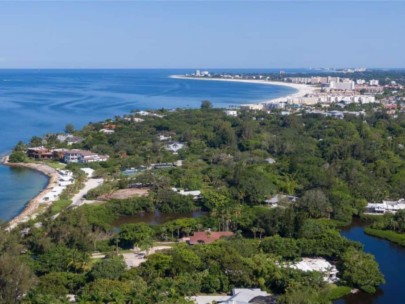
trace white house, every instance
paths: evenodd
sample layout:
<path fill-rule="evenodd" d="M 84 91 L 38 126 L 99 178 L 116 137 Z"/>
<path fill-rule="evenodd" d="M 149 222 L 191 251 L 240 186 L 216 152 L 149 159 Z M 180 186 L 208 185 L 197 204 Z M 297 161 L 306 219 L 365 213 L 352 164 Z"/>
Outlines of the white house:
<path fill-rule="evenodd" d="M 298 198 L 294 196 L 281 194 L 277 194 L 272 197 L 265 200 L 265 203 L 269 206 L 273 207 L 278 207 L 279 203 L 290 203 L 295 202 Z"/>
<path fill-rule="evenodd" d="M 65 163 L 87 163 L 96 162 L 107 161 L 109 157 L 110 156 L 104 155 L 100 155 L 96 153 L 90 151 L 75 149 L 71 150 L 69 150 L 64 153 L 64 158 L 63 158 Z"/>
<path fill-rule="evenodd" d="M 173 143 L 169 143 L 165 146 L 167 150 L 172 152 L 175 153 L 176 153 L 184 147 L 184 144 L 179 142 L 171 142 Z"/>
<path fill-rule="evenodd" d="M 160 134 L 159 136 L 159 140 L 162 141 L 167 141 L 172 139 L 173 138 L 169 135 L 167 136 L 163 134 Z"/>
<path fill-rule="evenodd" d="M 335 283 L 339 280 L 337 276 L 338 272 L 338 271 L 335 265 L 333 265 L 326 260 L 322 258 L 303 258 L 302 261 L 292 264 L 289 267 L 300 270 L 305 272 L 314 271 L 320 272 L 324 274 L 323 278 L 325 282 L 331 283 Z"/>
<path fill-rule="evenodd" d="M 263 299 L 266 299 L 266 303 L 276 303 L 275 298 L 266 292 L 258 288 L 251 288 L 253 289 L 245 288 L 236 288 L 232 290 L 232 295 L 228 296 L 229 295 L 220 295 L 212 296 L 214 295 L 194 296 L 190 298 L 197 304 L 210 304 L 214 302 L 220 304 L 246 304 L 263 303 Z"/>
<path fill-rule="evenodd" d="M 226 110 L 224 111 L 227 116 L 237 117 L 238 113 L 236 110 Z"/>
<path fill-rule="evenodd" d="M 112 134 L 116 131 L 109 129 L 100 129 L 99 132 L 106 134 Z"/>
<path fill-rule="evenodd" d="M 405 199 L 402 198 L 396 201 L 384 201 L 383 199 L 382 203 L 368 203 L 366 207 L 367 211 L 367 212 L 372 213 L 379 214 L 392 213 L 396 213 L 397 211 L 405 209 Z"/>
<path fill-rule="evenodd" d="M 194 199 L 196 199 L 200 197 L 201 193 L 201 191 L 199 190 L 190 191 L 186 191 L 182 189 L 178 189 L 174 187 L 170 189 L 171 190 L 181 195 L 186 196 L 193 196 Z"/>

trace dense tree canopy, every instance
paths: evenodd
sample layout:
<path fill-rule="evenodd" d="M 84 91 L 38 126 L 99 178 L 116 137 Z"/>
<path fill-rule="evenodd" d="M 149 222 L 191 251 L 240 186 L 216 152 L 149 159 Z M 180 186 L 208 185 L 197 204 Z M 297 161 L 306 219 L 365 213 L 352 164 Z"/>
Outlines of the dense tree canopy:
<path fill-rule="evenodd" d="M 66 294 L 73 293 L 84 303 L 187 303 L 186 296 L 202 293 L 227 293 L 234 287 L 258 287 L 280 295 L 279 303 L 328 303 L 330 291 L 318 273 L 307 273 L 280 266 L 303 257 L 324 257 L 338 266 L 343 284 L 371 292 L 384 280 L 373 257 L 364 253 L 361 246 L 340 236 L 335 223 L 349 223 L 352 217 L 362 213 L 367 202 L 405 196 L 403 178 L 405 174 L 405 117 L 390 118 L 371 110 L 366 117 L 337 119 L 306 114 L 285 116 L 260 112 L 240 112 L 237 117 L 226 116 L 221 109 L 212 109 L 210 103 L 203 101 L 201 109 L 168 111 L 160 110 L 135 122 L 135 114 L 89 125 L 80 130 L 73 131 L 84 139 L 73 147 L 109 154 L 111 158 L 106 162 L 86 164 L 96 170 L 94 175 L 105 178 L 105 184 L 89 192 L 87 198 L 102 201 L 97 204 L 65 209 L 56 217 L 50 209 L 37 218 L 41 225 L 28 222 L 19 227 L 29 232 L 18 230 L 0 244 L 1 262 L 5 264 L 13 254 L 21 257 L 0 270 L 0 296 L 14 303 L 7 290 L 17 288 L 18 295 L 27 293 L 26 303 L 64 303 Z M 170 241 L 171 249 L 153 254 L 139 268 L 127 270 L 118 256 L 122 250 L 148 250 L 156 241 L 163 242 Z M 190 246 L 176 243 L 197 231 L 232 231 L 235 235 L 227 240 L 222 239 L 212 244 Z M 115 220 L 129 216 L 154 213 L 175 216 L 164 223 L 152 226 L 145 223 L 119 225 Z M 404 214 L 399 212 L 394 216 L 381 218 L 380 228 L 404 232 Z M 108 198 L 117 189 L 145 188 L 149 191 L 146 196 L 117 199 Z M 48 146 L 68 148 L 67 144 L 56 141 L 56 134 L 34 139 L 28 144 L 32 147 L 45 140 Z M 12 155 L 14 161 L 26 161 L 25 144 L 19 143 Z M 27 279 L 16 287 L 2 278 L 24 274 Z M 178 141 L 185 146 L 175 153 L 168 150 L 166 145 Z M 99 131 L 106 125 L 114 125 L 114 133 L 106 135 Z M 108 256 L 96 262 L 90 254 L 100 251 Z M 129 168 L 138 172 L 132 175 L 123 175 L 122 171 Z M 72 170 L 80 171 L 81 164 L 67 166 Z M 188 191 L 198 191 L 201 195 L 182 195 Z M 196 211 L 200 211 L 200 218 L 188 218 Z M 276 197 L 280 198 L 276 206 L 272 203 Z M 156 168 L 156 163 L 164 163 L 163 167 Z"/>

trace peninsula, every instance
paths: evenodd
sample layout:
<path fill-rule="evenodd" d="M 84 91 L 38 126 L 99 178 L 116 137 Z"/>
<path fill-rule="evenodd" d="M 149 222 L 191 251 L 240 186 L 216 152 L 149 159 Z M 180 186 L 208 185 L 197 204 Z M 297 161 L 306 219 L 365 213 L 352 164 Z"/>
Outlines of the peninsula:
<path fill-rule="evenodd" d="M 48 134 L 41 139 L 33 138 L 27 145 L 18 144 L 9 158 L 15 160 L 65 163 L 63 170 L 69 170 L 77 180 L 83 168 L 91 168 L 105 182 L 86 192 L 85 199 L 94 204 L 63 205 L 55 210 L 58 200 L 29 221 L 20 223 L 13 231 L 27 250 L 27 260 L 34 256 L 38 264 L 34 274 L 41 283 L 30 290 L 30 297 L 41 299 L 45 294 L 53 300 L 72 296 L 78 301 L 92 301 L 101 297 L 107 301 L 116 297 L 108 291 L 113 285 L 120 298 L 129 300 L 133 295 L 132 283 L 136 280 L 136 297 L 147 303 L 156 302 L 155 294 L 164 294 L 164 303 L 192 303 L 221 295 L 221 300 L 239 296 L 264 297 L 269 301 L 285 301 L 310 292 L 314 304 L 321 298 L 327 302 L 356 290 L 373 293 L 384 280 L 373 257 L 363 252 L 361 246 L 340 236 L 337 227 L 350 222 L 352 217 L 362 213 L 368 200 L 379 200 L 380 189 L 391 189 L 390 195 L 401 193 L 402 187 L 372 175 L 394 171 L 377 171 L 367 160 L 370 156 L 369 139 L 361 136 L 366 120 L 370 135 L 381 132 L 402 140 L 391 132 L 392 128 L 375 122 L 383 120 L 375 109 L 364 106 L 364 117 L 341 119 L 330 116 L 316 116 L 303 110 L 285 116 L 278 110 L 269 111 L 238 109 L 230 115 L 227 109 L 215 109 L 209 101 L 203 101 L 200 109 L 137 111 L 103 121 L 90 124 L 72 134 Z M 139 222 L 144 214 L 171 215 L 170 220 L 159 222 Z M 394 146 L 378 145 L 373 155 L 382 162 Z M 65 285 L 63 277 L 76 278 L 82 282 L 76 286 Z M 171 282 L 176 292 L 168 296 L 166 283 L 162 285 L 153 282 Z M 69 202 L 81 186 L 64 193 Z M 112 224 L 121 222 L 130 217 L 135 221 L 120 225 L 119 230 Z M 61 288 L 53 292 L 54 279 Z M 390 122 L 400 129 L 399 122 L 394 119 Z M 348 172 L 358 172 L 349 181 Z M 68 138 L 81 139 L 70 145 Z M 372 183 L 374 192 L 363 186 Z M 231 285 L 239 290 L 230 295 Z M 47 146 L 34 146 L 38 142 L 46 142 Z M 402 158 L 399 149 L 396 157 Z M 348 147 L 360 147 L 354 151 Z"/>

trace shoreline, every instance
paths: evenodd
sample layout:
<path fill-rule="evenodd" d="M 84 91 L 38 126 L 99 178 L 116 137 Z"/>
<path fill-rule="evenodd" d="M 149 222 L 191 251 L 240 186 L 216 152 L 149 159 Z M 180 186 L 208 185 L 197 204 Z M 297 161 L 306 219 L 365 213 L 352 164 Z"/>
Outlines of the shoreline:
<path fill-rule="evenodd" d="M 28 163 L 11 163 L 8 161 L 9 157 L 8 155 L 1 158 L 1 164 L 10 167 L 21 168 L 25 168 L 37 171 L 49 177 L 48 184 L 42 189 L 40 193 L 26 203 L 23 210 L 9 221 L 7 221 L 9 229 L 12 229 L 22 222 L 26 220 L 36 212 L 40 204 L 41 199 L 51 191 L 53 187 L 58 185 L 58 174 L 56 170 L 44 164 Z"/>
<path fill-rule="evenodd" d="M 212 81 L 237 82 L 242 83 L 247 83 L 268 85 L 281 86 L 292 88 L 296 90 L 297 92 L 289 94 L 283 97 L 278 97 L 262 101 L 260 104 L 283 102 L 290 98 L 297 98 L 305 96 L 305 95 L 314 93 L 318 88 L 316 87 L 304 84 L 298 84 L 275 81 L 260 80 L 240 79 L 213 78 L 195 77 L 191 77 L 180 75 L 171 75 L 170 78 L 179 79 L 199 80 Z"/>
<path fill-rule="evenodd" d="M 40 205 L 41 199 L 51 191 L 54 186 L 58 185 L 58 174 L 56 170 L 44 164 L 30 163 L 11 163 L 8 161 L 9 155 L 4 155 L 3 153 L 0 163 L 8 167 L 25 168 L 37 171 L 45 175 L 49 178 L 48 183 L 41 191 L 41 192 L 27 202 L 24 206 L 23 210 L 7 222 L 10 230 L 15 227 L 20 223 L 25 221 L 37 211 Z M 212 78 L 194 77 L 189 77 L 182 75 L 172 75 L 168 78 L 191 80 L 219 81 L 230 82 L 247 83 L 267 85 L 282 86 L 292 88 L 296 90 L 296 92 L 287 95 L 283 97 L 279 97 L 266 100 L 258 103 L 261 104 L 286 101 L 289 98 L 294 98 L 301 97 L 314 92 L 317 87 L 301 84 L 297 84 L 273 81 L 261 80 L 239 79 Z"/>

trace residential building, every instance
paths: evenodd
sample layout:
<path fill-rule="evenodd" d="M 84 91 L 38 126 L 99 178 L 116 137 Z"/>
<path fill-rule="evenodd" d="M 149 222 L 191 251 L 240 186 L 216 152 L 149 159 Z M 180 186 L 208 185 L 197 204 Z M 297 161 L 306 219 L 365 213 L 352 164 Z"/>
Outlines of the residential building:
<path fill-rule="evenodd" d="M 323 276 L 324 281 L 330 283 L 334 283 L 339 280 L 337 276 L 338 272 L 336 266 L 332 264 L 323 258 L 303 258 L 300 262 L 292 263 L 289 267 L 300 270 L 305 272 L 314 271 L 323 273 L 324 277 Z"/>
<path fill-rule="evenodd" d="M 232 290 L 232 295 L 210 295 L 194 296 L 190 298 L 197 304 L 210 304 L 214 303 L 223 304 L 260 304 L 264 303 L 269 304 L 273 304 L 277 303 L 276 298 L 264 291 L 258 288 L 236 288 Z"/>
<path fill-rule="evenodd" d="M 338 90 L 353 90 L 355 89 L 355 85 L 354 81 L 348 80 L 346 80 L 342 82 L 337 82 L 333 81 L 329 82 L 329 89 Z"/>
<path fill-rule="evenodd" d="M 27 149 L 27 155 L 32 158 L 39 159 L 52 159 L 53 157 L 53 150 L 43 147 L 45 146 L 41 146 L 39 147 L 32 147 Z"/>
<path fill-rule="evenodd" d="M 369 203 L 366 207 L 366 212 L 370 213 L 379 214 L 392 213 L 396 213 L 397 211 L 405 209 L 405 199 L 402 198 L 396 201 L 388 201 L 383 200 L 382 203 Z"/>
<path fill-rule="evenodd" d="M 295 201 L 299 198 L 294 196 L 281 194 L 277 194 L 273 196 L 266 199 L 265 202 L 268 206 L 270 206 L 274 208 L 279 206 L 281 204 L 287 204 L 295 202 Z"/>
<path fill-rule="evenodd" d="M 263 104 L 244 104 L 246 105 L 241 105 L 240 108 L 242 110 L 263 110 L 264 106 Z"/>
<path fill-rule="evenodd" d="M 107 161 L 109 157 L 110 156 L 104 155 L 100 155 L 96 153 L 89 151 L 85 150 L 73 149 L 74 150 L 69 150 L 65 151 L 63 158 L 64 162 L 67 163 L 87 163 L 96 162 Z"/>
<path fill-rule="evenodd" d="M 266 109 L 271 110 L 280 110 L 285 109 L 286 105 L 286 102 L 268 102 L 270 103 L 265 103 L 264 105 Z"/>
<path fill-rule="evenodd" d="M 173 138 L 169 135 L 167 136 L 163 134 L 160 134 L 159 136 L 159 140 L 162 141 L 167 141 L 172 139 Z"/>
<path fill-rule="evenodd" d="M 110 129 L 102 128 L 104 129 L 100 129 L 99 132 L 106 134 L 113 134 L 115 131 L 111 129 Z"/>
<path fill-rule="evenodd" d="M 377 80 L 373 79 L 369 81 L 370 86 L 378 86 L 379 84 L 379 80 Z"/>
<path fill-rule="evenodd" d="M 165 148 L 169 151 L 172 151 L 170 152 L 176 153 L 184 147 L 184 144 L 179 142 L 173 142 L 166 144 Z"/>
<path fill-rule="evenodd" d="M 174 187 L 170 189 L 178 194 L 185 196 L 193 196 L 193 199 L 197 199 L 200 198 L 201 192 L 200 190 L 186 191 L 182 189 L 178 189 Z"/>
<path fill-rule="evenodd" d="M 230 116 L 237 117 L 238 113 L 236 110 L 226 110 L 224 111 L 227 116 Z"/>

